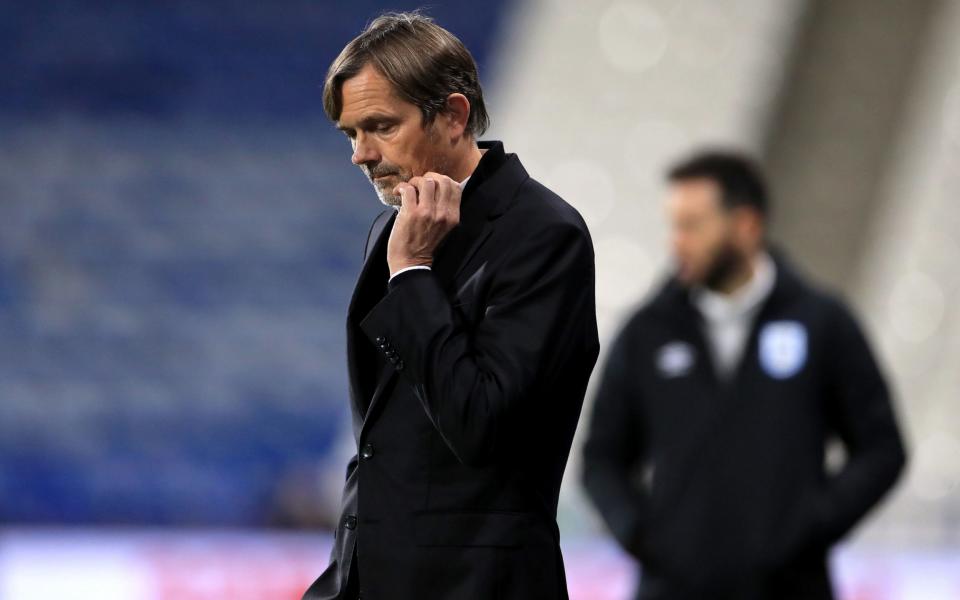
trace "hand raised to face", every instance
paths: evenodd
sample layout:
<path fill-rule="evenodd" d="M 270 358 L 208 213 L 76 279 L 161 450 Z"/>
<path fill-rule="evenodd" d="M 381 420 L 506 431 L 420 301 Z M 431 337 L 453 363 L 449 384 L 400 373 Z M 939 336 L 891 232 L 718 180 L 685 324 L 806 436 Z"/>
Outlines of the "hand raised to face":
<path fill-rule="evenodd" d="M 460 222 L 461 189 L 459 183 L 448 177 L 434 172 L 429 172 L 396 185 L 394 192 L 401 198 L 401 206 L 388 241 L 387 258 L 391 275 L 402 269 L 413 266 L 432 265 L 434 252 L 438 245 Z"/>

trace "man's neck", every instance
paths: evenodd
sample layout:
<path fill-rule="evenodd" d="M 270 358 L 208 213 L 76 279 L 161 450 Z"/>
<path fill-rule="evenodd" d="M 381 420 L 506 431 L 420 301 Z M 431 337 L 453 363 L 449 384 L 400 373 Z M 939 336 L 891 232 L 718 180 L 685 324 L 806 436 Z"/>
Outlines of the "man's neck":
<path fill-rule="evenodd" d="M 729 297 L 733 296 L 747 287 L 756 275 L 757 267 L 762 251 L 757 251 L 752 254 L 749 259 L 743 262 L 741 268 L 737 269 L 733 273 L 717 286 L 710 289 L 714 292 Z"/>
<path fill-rule="evenodd" d="M 472 175 L 480 161 L 482 157 L 483 152 L 472 139 L 469 143 L 469 148 L 457 159 L 451 165 L 450 171 L 447 175 L 452 179 L 459 182 L 464 180 Z"/>

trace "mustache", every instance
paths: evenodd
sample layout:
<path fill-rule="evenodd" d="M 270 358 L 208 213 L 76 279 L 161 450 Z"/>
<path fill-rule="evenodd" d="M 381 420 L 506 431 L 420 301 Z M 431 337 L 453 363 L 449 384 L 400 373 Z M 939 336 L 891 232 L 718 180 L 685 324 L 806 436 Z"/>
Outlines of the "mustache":
<path fill-rule="evenodd" d="M 364 166 L 364 170 L 366 174 L 371 181 L 376 178 L 379 177 L 391 175 L 399 175 L 399 169 L 391 165 L 378 165 L 372 168 Z"/>

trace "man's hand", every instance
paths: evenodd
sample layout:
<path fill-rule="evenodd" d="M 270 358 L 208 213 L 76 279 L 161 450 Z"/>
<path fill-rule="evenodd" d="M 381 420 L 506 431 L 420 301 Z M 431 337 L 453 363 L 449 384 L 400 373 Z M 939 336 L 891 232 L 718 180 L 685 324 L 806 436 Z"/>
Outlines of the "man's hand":
<path fill-rule="evenodd" d="M 397 185 L 394 192 L 401 196 L 401 207 L 392 229 L 388 243 L 387 258 L 391 275 L 404 268 L 422 265 L 431 266 L 435 249 L 451 230 L 459 224 L 461 192 L 459 184 L 448 177 L 430 172 Z"/>

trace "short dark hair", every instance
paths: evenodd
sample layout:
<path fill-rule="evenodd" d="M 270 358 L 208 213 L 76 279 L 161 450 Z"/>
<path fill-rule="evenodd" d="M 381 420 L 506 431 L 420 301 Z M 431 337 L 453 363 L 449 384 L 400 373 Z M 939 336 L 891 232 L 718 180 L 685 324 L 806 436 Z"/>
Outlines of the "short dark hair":
<path fill-rule="evenodd" d="M 348 43 L 331 65 L 326 76 L 323 94 L 324 111 L 331 120 L 338 121 L 342 108 L 341 85 L 368 64 L 372 64 L 391 84 L 399 96 L 420 108 L 425 126 L 446 109 L 446 101 L 451 93 L 462 93 L 470 103 L 470 113 L 466 129 L 475 137 L 481 135 L 489 125 L 489 118 L 485 107 L 476 64 L 471 54 L 457 37 L 438 25 L 429 17 L 417 12 L 386 13 L 372 21 L 361 34 Z"/>
<path fill-rule="evenodd" d="M 758 165 L 753 159 L 734 151 L 713 149 L 698 152 L 671 167 L 666 178 L 671 182 L 680 182 L 695 179 L 710 179 L 721 187 L 723 205 L 728 209 L 740 206 L 747 206 L 755 209 L 766 219 L 770 209 L 767 187 Z"/>

